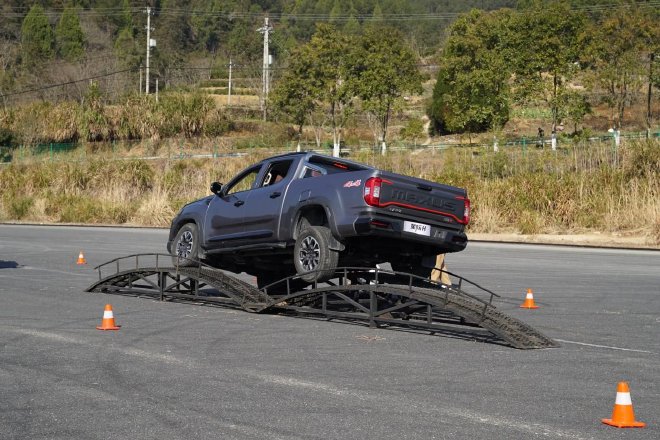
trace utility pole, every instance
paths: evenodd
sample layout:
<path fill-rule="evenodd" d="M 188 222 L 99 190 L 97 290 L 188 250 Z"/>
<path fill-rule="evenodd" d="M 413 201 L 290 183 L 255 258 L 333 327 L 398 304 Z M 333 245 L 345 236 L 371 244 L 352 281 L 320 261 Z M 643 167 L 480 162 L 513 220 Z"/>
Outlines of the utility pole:
<path fill-rule="evenodd" d="M 231 104 L 231 100 L 232 80 L 232 73 L 233 63 L 231 58 L 230 56 L 229 65 L 229 72 L 228 91 L 228 96 L 227 105 L 230 106 Z"/>
<path fill-rule="evenodd" d="M 272 29 L 272 26 L 269 25 L 269 18 L 265 17 L 264 27 L 258 29 L 257 31 L 264 34 L 263 53 L 262 91 L 261 108 L 263 112 L 263 119 L 266 120 L 266 100 L 268 95 L 269 89 L 269 46 L 268 48 L 269 40 L 269 33 Z"/>
<path fill-rule="evenodd" d="M 655 59 L 655 53 L 651 53 L 649 56 L 649 80 L 647 96 L 647 132 L 647 138 L 651 138 L 651 128 L 653 116 L 652 111 L 652 101 L 653 79 L 653 66 Z"/>
<path fill-rule="evenodd" d="M 147 23 L 146 27 L 147 33 L 146 61 L 146 70 L 145 75 L 146 77 L 145 94 L 149 95 L 149 86 L 150 64 L 150 54 L 151 40 L 150 36 L 151 28 L 150 23 L 151 11 L 151 7 L 147 7 L 146 11 L 147 15 Z"/>

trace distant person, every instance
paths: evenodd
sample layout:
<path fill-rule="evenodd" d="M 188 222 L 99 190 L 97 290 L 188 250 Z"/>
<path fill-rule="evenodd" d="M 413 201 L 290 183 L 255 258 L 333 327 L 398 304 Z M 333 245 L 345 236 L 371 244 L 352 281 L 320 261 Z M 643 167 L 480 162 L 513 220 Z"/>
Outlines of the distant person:
<path fill-rule="evenodd" d="M 537 143 L 539 147 L 543 148 L 544 142 L 544 131 L 540 126 L 538 129 L 538 141 Z"/>
<path fill-rule="evenodd" d="M 431 272 L 430 279 L 433 281 L 438 282 L 446 286 L 451 286 L 452 284 L 451 280 L 448 274 L 445 272 L 447 269 L 445 262 L 445 254 L 437 254 L 434 268 Z"/>

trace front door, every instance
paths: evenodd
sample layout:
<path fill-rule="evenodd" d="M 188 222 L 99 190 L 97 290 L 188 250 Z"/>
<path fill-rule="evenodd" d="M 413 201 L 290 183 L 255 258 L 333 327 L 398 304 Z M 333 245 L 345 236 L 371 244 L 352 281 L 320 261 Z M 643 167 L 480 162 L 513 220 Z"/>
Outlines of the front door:
<path fill-rule="evenodd" d="M 216 196 L 211 200 L 206 216 L 204 228 L 204 237 L 206 237 L 205 247 L 209 250 L 237 246 L 246 240 L 246 234 L 243 220 L 246 206 L 262 165 L 258 165 L 244 171 L 230 182 L 222 191 L 222 196 Z"/>
<path fill-rule="evenodd" d="M 263 176 L 255 187 L 250 192 L 250 196 L 244 206 L 244 215 L 243 219 L 246 235 L 249 239 L 251 244 L 276 242 L 280 240 L 278 236 L 282 206 L 288 186 L 295 173 L 292 166 L 294 159 L 289 159 L 270 162 L 265 164 L 266 169 Z"/>

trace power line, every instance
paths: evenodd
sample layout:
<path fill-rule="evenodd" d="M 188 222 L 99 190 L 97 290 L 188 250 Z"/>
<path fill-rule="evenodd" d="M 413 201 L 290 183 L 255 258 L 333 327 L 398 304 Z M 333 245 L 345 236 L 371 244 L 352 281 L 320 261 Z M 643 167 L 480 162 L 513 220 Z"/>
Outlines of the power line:
<path fill-rule="evenodd" d="M 34 64 L 35 67 L 44 66 L 50 67 L 63 65 L 76 66 L 76 67 L 81 65 L 84 63 L 96 60 L 103 59 L 107 60 L 109 56 L 114 55 L 112 51 L 104 51 L 96 53 L 94 57 L 84 56 L 81 59 L 74 63 L 66 60 L 56 60 L 46 61 L 39 63 Z"/>
<path fill-rule="evenodd" d="M 53 84 L 37 88 L 29 89 L 7 94 L 1 95 L 4 97 L 8 97 L 41 91 L 73 84 L 86 81 L 107 77 L 121 73 L 124 73 L 129 71 L 133 71 L 136 69 L 132 69 L 128 68 L 130 69 L 126 69 L 98 75 L 86 78 L 64 82 L 64 83 Z"/>
<path fill-rule="evenodd" d="M 266 15 L 272 19 L 302 21 L 327 21 L 344 22 L 355 19 L 362 22 L 375 21 L 395 22 L 416 21 L 452 20 L 468 12 L 448 12 L 436 13 L 432 12 L 412 13 L 401 13 L 383 14 L 378 17 L 366 14 L 354 15 L 337 15 L 314 13 L 291 13 L 270 11 L 260 12 L 243 12 L 239 11 L 223 12 L 202 11 L 177 8 L 161 8 L 155 12 L 160 16 L 180 16 L 225 18 L 231 21 L 238 19 L 262 19 Z M 631 4 L 623 4 L 616 2 L 603 4 L 571 6 L 571 10 L 591 12 L 597 12 L 615 9 L 625 9 L 634 7 L 643 8 L 660 8 L 660 1 L 651 1 Z M 120 7 L 98 8 L 76 11 L 80 16 L 97 17 L 120 16 L 128 13 L 133 14 L 140 12 L 143 8 L 133 6 L 126 9 Z M 10 18 L 23 18 L 26 14 L 27 8 L 14 8 L 14 12 L 5 12 L 4 16 Z M 65 9 L 64 8 L 49 8 L 44 14 L 53 17 Z"/>

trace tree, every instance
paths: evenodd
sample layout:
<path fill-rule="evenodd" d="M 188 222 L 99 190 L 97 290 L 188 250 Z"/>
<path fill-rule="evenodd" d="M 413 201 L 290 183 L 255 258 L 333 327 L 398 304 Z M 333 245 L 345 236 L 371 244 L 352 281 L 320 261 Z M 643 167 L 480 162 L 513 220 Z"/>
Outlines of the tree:
<path fill-rule="evenodd" d="M 68 61 L 73 62 L 79 60 L 84 54 L 85 40 L 85 36 L 81 27 L 79 18 L 76 11 L 73 7 L 68 6 L 64 10 L 55 31 L 56 42 L 58 55 Z"/>
<path fill-rule="evenodd" d="M 275 106 L 290 115 L 299 126 L 299 134 L 302 128 L 303 114 L 316 126 L 328 120 L 331 125 L 333 136 L 333 154 L 338 157 L 343 129 L 352 110 L 354 96 L 349 78 L 350 70 L 349 66 L 350 50 L 354 43 L 349 36 L 341 34 L 335 27 L 327 24 L 318 24 L 317 30 L 308 43 L 292 53 L 289 71 L 276 87 L 274 102 Z M 325 107 L 323 120 L 319 121 L 320 113 L 317 109 Z"/>
<path fill-rule="evenodd" d="M 34 68 L 41 62 L 52 59 L 54 55 L 54 40 L 53 31 L 49 23 L 44 10 L 41 6 L 37 4 L 31 7 L 23 22 L 21 29 L 21 52 L 23 64 L 28 68 Z"/>
<path fill-rule="evenodd" d="M 638 9 L 632 8 L 618 8 L 606 12 L 600 22 L 594 22 L 587 33 L 588 44 L 584 59 L 591 68 L 590 77 L 594 84 L 601 87 L 604 93 L 603 100 L 613 112 L 612 118 L 616 127 L 623 126 L 625 108 L 629 105 L 641 86 L 645 71 L 645 62 L 646 42 L 644 38 L 644 20 Z"/>
<path fill-rule="evenodd" d="M 299 151 L 303 127 L 306 121 L 316 127 L 320 126 L 314 116 L 318 114 L 318 109 L 321 103 L 322 95 L 322 86 L 319 79 L 314 76 L 313 58 L 310 53 L 311 49 L 309 46 L 303 46 L 291 52 L 290 63 L 284 75 L 277 83 L 270 98 L 274 109 L 289 116 L 293 123 L 297 125 L 298 149 Z M 319 130 L 316 130 L 317 147 L 320 146 Z"/>
<path fill-rule="evenodd" d="M 134 39 L 132 28 L 126 27 L 121 30 L 114 44 L 114 53 L 121 63 L 127 68 L 138 70 L 142 62 L 144 53 L 140 44 Z"/>
<path fill-rule="evenodd" d="M 337 26 L 342 14 L 344 13 L 341 0 L 335 0 L 332 8 L 329 14 L 329 21 L 332 25 Z"/>
<path fill-rule="evenodd" d="M 417 140 L 424 136 L 424 122 L 420 119 L 410 119 L 403 128 L 402 127 L 399 134 L 402 138 L 408 140 L 412 140 L 415 145 L 417 144 Z"/>
<path fill-rule="evenodd" d="M 348 78 L 348 83 L 353 93 L 361 99 L 364 109 L 375 118 L 378 130 L 378 139 L 384 152 L 386 148 L 386 137 L 392 110 L 400 103 L 405 92 L 422 93 L 421 83 L 422 79 L 417 66 L 417 58 L 410 48 L 405 44 L 403 36 L 395 29 L 381 29 L 377 31 L 370 28 L 358 42 L 351 54 Z"/>
<path fill-rule="evenodd" d="M 81 138 L 86 141 L 97 141 L 110 139 L 110 125 L 106 113 L 104 103 L 105 98 L 97 82 L 91 82 L 85 95 L 82 104 L 79 109 L 79 115 L 78 115 Z"/>
<path fill-rule="evenodd" d="M 660 19 L 660 11 L 656 8 L 646 10 L 642 16 L 641 25 L 641 30 L 643 43 L 642 48 L 646 50 L 647 54 L 648 65 L 646 77 L 647 85 L 647 99 L 646 103 L 647 111 L 646 119 L 647 127 L 647 136 L 650 136 L 653 121 L 652 106 L 652 96 L 654 87 L 660 89 L 660 27 L 656 25 Z"/>
<path fill-rule="evenodd" d="M 154 25 L 154 30 L 151 35 L 158 41 L 158 46 L 163 48 L 163 51 L 180 54 L 189 49 L 192 41 L 188 5 L 186 0 L 163 0 L 161 4 L 161 9 L 156 11 L 156 16 L 152 22 Z M 169 12 L 176 9 L 176 13 Z"/>
<path fill-rule="evenodd" d="M 131 11 L 129 0 L 123 0 L 122 5 L 122 12 L 115 21 L 118 26 L 117 36 L 114 42 L 113 48 L 115 55 L 123 66 L 137 70 L 141 65 L 144 54 L 143 45 L 138 43 L 136 29 Z"/>
<path fill-rule="evenodd" d="M 573 123 L 574 127 L 573 132 L 575 135 L 578 131 L 578 126 L 583 120 L 586 115 L 592 113 L 592 109 L 588 99 L 585 95 L 576 90 L 564 90 L 558 97 L 558 106 L 560 110 L 559 115 L 562 119 L 566 119 Z"/>
<path fill-rule="evenodd" d="M 552 114 L 552 130 L 556 129 L 560 110 L 558 98 L 576 72 L 581 48 L 578 39 L 584 28 L 585 18 L 583 14 L 572 10 L 568 1 L 545 2 L 535 0 L 531 7 L 516 14 L 512 25 L 517 31 L 509 34 L 508 48 L 509 60 L 514 68 L 515 90 L 517 97 L 524 101 L 530 98 L 543 100 L 550 106 Z"/>
<path fill-rule="evenodd" d="M 432 132 L 465 132 L 472 133 L 500 127 L 508 120 L 509 110 L 509 85 L 510 71 L 504 51 L 511 14 L 508 10 L 489 13 L 474 10 L 468 14 L 461 16 L 452 26 L 440 62 L 440 67 L 430 106 L 427 111 L 432 123 Z"/>
<path fill-rule="evenodd" d="M 377 0 L 371 12 L 371 17 L 365 19 L 364 24 L 365 29 L 377 29 L 382 27 L 384 22 L 383 11 L 378 1 Z"/>
<path fill-rule="evenodd" d="M 194 12 L 191 18 L 191 27 L 192 35 L 199 48 L 210 52 L 214 54 L 216 53 L 221 43 L 221 36 L 230 30 L 230 24 L 224 14 L 225 11 L 223 7 L 225 2 L 218 0 L 214 0 L 210 2 L 203 2 Z"/>
<path fill-rule="evenodd" d="M 18 45 L 0 38 L 0 95 L 3 95 L 11 89 L 15 80 L 15 76 L 13 70 L 17 59 Z M 6 106 L 6 102 L 3 96 L 2 105 Z"/>
<path fill-rule="evenodd" d="M 343 26 L 344 33 L 351 35 L 357 35 L 360 33 L 361 29 L 360 23 L 356 17 L 356 13 L 354 9 L 351 9 L 349 17 Z"/>
<path fill-rule="evenodd" d="M 333 154 L 338 157 L 343 128 L 352 110 L 353 96 L 350 92 L 347 80 L 349 52 L 352 44 L 351 37 L 341 34 L 333 26 L 326 24 L 318 24 L 316 33 L 312 37 L 311 41 L 306 45 L 310 59 L 308 75 L 317 81 L 315 94 L 321 102 L 325 103 L 331 124 L 333 136 Z"/>

